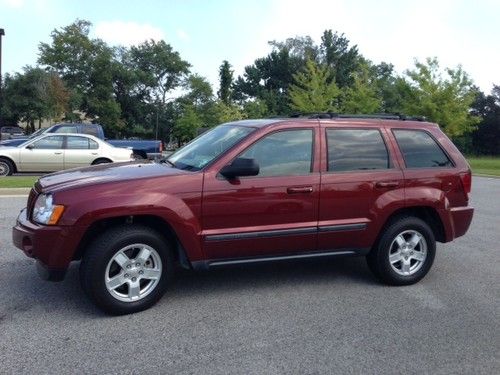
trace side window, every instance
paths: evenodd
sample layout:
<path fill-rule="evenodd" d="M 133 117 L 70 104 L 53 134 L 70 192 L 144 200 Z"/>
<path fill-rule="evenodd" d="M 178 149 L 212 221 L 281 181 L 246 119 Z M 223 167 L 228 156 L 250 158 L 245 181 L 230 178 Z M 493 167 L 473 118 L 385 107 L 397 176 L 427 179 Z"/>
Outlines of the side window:
<path fill-rule="evenodd" d="M 62 149 L 63 147 L 63 143 L 64 137 L 62 136 L 49 136 L 32 143 L 34 149 Z"/>
<path fill-rule="evenodd" d="M 379 130 L 369 129 L 335 129 L 331 128 L 326 130 L 328 155 L 328 171 L 340 172 L 345 171 L 388 169 L 390 166 L 387 148 Z"/>
<path fill-rule="evenodd" d="M 77 133 L 77 130 L 75 126 L 62 126 L 58 128 L 53 132 L 56 133 Z"/>
<path fill-rule="evenodd" d="M 241 154 L 240 157 L 245 158 L 252 158 L 256 160 L 260 168 L 259 177 L 276 176 L 302 175 L 311 173 L 312 169 L 313 135 L 312 129 L 304 130 L 295 130 L 279 131 L 268 135 L 258 141 Z"/>
<path fill-rule="evenodd" d="M 453 166 L 453 164 L 437 143 L 427 132 L 418 130 L 393 130 L 396 139 L 404 158 L 405 162 L 407 168 L 417 168 L 444 167 Z"/>
<path fill-rule="evenodd" d="M 72 136 L 68 136 L 67 139 L 67 144 L 66 148 L 69 149 L 89 149 L 89 139 L 85 137 Z"/>
<path fill-rule="evenodd" d="M 98 143 L 91 139 L 87 140 L 89 141 L 89 148 L 92 149 L 98 149 L 99 147 Z"/>

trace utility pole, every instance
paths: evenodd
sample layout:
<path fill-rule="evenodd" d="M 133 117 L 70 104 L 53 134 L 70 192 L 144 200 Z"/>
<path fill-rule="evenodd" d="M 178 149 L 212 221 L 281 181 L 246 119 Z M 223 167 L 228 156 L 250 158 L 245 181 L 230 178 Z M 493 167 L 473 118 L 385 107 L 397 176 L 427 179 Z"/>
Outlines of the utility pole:
<path fill-rule="evenodd" d="M 2 121 L 3 115 L 2 117 L 3 109 L 3 91 L 2 93 L 3 85 L 2 66 L 2 38 L 5 34 L 4 28 L 0 28 L 0 126 L 2 125 Z"/>

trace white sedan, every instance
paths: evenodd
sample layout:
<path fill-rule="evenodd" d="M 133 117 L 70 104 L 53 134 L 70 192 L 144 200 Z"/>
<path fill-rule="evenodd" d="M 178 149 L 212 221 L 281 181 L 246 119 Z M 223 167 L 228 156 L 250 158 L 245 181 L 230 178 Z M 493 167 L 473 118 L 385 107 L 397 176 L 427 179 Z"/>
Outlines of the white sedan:
<path fill-rule="evenodd" d="M 106 163 L 128 161 L 133 160 L 132 155 L 132 150 L 115 147 L 96 137 L 84 134 L 58 134 L 49 133 L 28 141 L 16 147 L 0 147 L 0 176 L 8 176 L 15 172 L 52 172 L 66 169 Z"/>

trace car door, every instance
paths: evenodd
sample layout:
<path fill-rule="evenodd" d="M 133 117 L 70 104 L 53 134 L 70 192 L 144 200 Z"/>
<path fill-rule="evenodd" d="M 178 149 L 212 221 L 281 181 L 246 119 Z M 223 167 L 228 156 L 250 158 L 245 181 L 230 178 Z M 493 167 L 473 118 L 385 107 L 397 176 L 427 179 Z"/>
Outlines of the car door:
<path fill-rule="evenodd" d="M 203 194 L 203 247 L 208 259 L 256 257 L 316 250 L 320 174 L 319 163 L 315 163 L 320 152 L 314 146 L 317 141 L 314 127 L 292 129 L 286 128 L 273 131 L 264 135 L 238 154 L 238 157 L 255 159 L 260 167 L 259 175 L 255 176 L 230 179 L 224 178 L 218 173 L 223 166 L 230 164 L 236 155 L 229 159 L 224 159 L 205 174 Z"/>
<path fill-rule="evenodd" d="M 64 168 L 64 160 L 63 151 L 64 136 L 60 135 L 49 135 L 31 142 L 26 145 L 21 147 L 20 154 L 20 161 L 18 167 L 18 171 L 29 172 L 27 171 L 38 172 L 49 172 L 61 170 Z"/>
<path fill-rule="evenodd" d="M 99 154 L 99 146 L 97 142 L 87 137 L 75 135 L 68 135 L 66 138 L 66 146 L 64 152 L 64 169 L 87 166 L 91 165 L 94 160 L 98 158 Z"/>
<path fill-rule="evenodd" d="M 377 127 L 365 127 L 361 124 L 357 127 L 335 124 L 331 126 L 327 123 L 322 131 L 324 137 L 321 168 L 322 180 L 318 230 L 318 250 L 354 251 L 367 250 L 373 244 L 387 212 L 393 212 L 404 206 L 404 187 L 402 170 L 392 156 L 393 152 L 387 139 L 385 129 Z"/>

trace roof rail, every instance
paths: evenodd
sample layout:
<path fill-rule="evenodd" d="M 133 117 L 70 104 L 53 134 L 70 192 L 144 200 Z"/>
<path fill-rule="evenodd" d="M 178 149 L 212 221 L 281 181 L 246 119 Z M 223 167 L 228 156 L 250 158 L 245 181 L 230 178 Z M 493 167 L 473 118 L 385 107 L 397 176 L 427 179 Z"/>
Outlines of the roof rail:
<path fill-rule="evenodd" d="M 326 112 L 322 113 L 295 113 L 290 116 L 291 118 L 306 117 L 312 119 L 334 119 L 338 118 L 340 119 L 344 118 L 365 119 L 375 119 L 413 121 L 427 121 L 424 116 L 409 116 L 397 113 L 391 114 L 387 113 L 373 114 L 343 114 L 331 112 Z"/>

